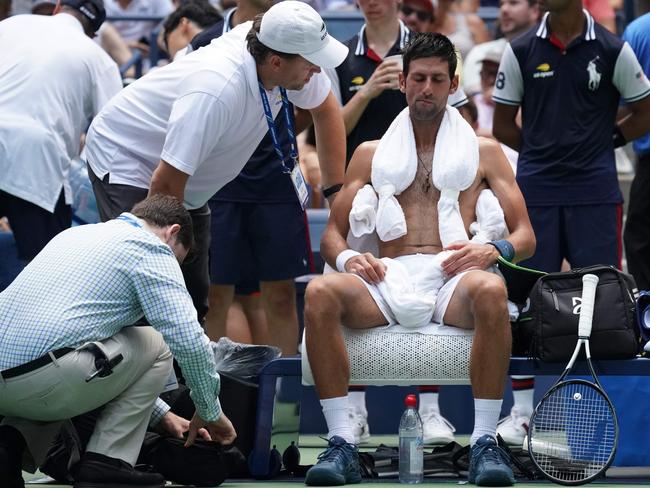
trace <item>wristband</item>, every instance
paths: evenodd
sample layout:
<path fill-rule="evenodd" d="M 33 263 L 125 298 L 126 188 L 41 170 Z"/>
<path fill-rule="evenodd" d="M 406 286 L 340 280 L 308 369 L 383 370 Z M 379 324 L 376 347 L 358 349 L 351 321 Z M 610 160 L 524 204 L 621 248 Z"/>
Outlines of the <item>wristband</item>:
<path fill-rule="evenodd" d="M 510 262 L 514 259 L 515 255 L 515 251 L 513 246 L 508 240 L 502 239 L 503 240 L 491 241 L 487 243 L 493 246 L 497 249 L 499 253 L 506 261 Z"/>
<path fill-rule="evenodd" d="M 332 195 L 338 192 L 339 192 L 342 187 L 342 184 L 335 184 L 331 186 L 322 190 L 323 195 L 325 198 L 329 198 Z"/>
<path fill-rule="evenodd" d="M 337 256 L 336 261 L 336 267 L 338 271 L 344 273 L 346 272 L 345 265 L 347 261 L 351 258 L 355 256 L 360 255 L 360 253 L 351 249 L 345 249 Z"/>
<path fill-rule="evenodd" d="M 624 136 L 620 128 L 620 127 L 621 126 L 615 125 L 612 139 L 614 148 L 616 148 L 621 147 L 627 144 L 627 141 Z"/>

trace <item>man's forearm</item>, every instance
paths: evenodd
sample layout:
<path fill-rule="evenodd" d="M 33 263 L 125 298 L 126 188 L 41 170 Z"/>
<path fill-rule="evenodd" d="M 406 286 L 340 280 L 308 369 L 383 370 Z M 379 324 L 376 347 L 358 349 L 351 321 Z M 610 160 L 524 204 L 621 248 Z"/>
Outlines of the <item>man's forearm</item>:
<path fill-rule="evenodd" d="M 618 124 L 619 127 L 626 141 L 630 142 L 650 132 L 650 111 L 646 112 L 637 112 L 624 117 Z"/>
<path fill-rule="evenodd" d="M 161 160 L 160 164 L 154 171 L 152 175 L 148 196 L 159 194 L 174 196 L 182 202 L 184 199 L 184 191 L 187 180 L 189 176 L 174 168 L 163 160 Z"/>
<path fill-rule="evenodd" d="M 371 100 L 362 91 L 358 91 L 342 108 L 343 117 L 346 135 L 349 135 L 356 126 L 368 105 Z"/>
<path fill-rule="evenodd" d="M 321 173 L 321 182 L 323 188 L 329 188 L 334 185 L 343 183 L 345 160 L 345 133 L 340 113 L 338 106 L 332 106 L 329 110 L 323 111 L 313 114 L 315 130 L 317 151 Z"/>
<path fill-rule="evenodd" d="M 521 137 L 521 130 L 514 121 L 510 124 L 501 124 L 493 126 L 493 134 L 496 139 L 516 151 L 520 151 Z"/>

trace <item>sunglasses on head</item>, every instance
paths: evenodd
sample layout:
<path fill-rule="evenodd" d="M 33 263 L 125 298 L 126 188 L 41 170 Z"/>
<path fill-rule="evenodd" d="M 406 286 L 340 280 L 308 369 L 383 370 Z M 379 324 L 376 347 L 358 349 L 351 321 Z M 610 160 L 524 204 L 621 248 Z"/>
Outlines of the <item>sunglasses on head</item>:
<path fill-rule="evenodd" d="M 421 10 L 417 10 L 405 5 L 404 4 L 401 8 L 402 13 L 407 17 L 414 13 L 415 13 L 419 21 L 425 22 L 426 21 L 431 21 L 433 17 L 431 13 Z"/>

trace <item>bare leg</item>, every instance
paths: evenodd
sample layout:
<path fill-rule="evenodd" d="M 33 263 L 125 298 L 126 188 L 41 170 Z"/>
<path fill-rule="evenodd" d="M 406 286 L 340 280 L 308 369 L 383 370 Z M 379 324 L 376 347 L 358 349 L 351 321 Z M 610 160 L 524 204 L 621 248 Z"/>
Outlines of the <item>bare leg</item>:
<path fill-rule="evenodd" d="M 260 294 L 256 293 L 249 295 L 239 295 L 235 296 L 235 301 L 240 303 L 243 312 L 247 321 L 250 332 L 251 338 L 253 344 L 269 344 L 270 341 L 265 311 L 262 304 Z"/>
<path fill-rule="evenodd" d="M 296 306 L 295 287 L 293 279 L 289 280 L 275 281 L 260 281 L 261 299 L 265 311 L 269 336 L 272 344 L 281 348 L 283 357 L 293 356 L 297 354 L 298 334 L 299 329 Z"/>
<path fill-rule="evenodd" d="M 504 383 L 508 368 L 511 350 L 511 332 L 507 307 L 507 293 L 502 279 L 494 274 L 482 271 L 473 271 L 461 278 L 454 292 L 444 317 L 445 323 L 452 324 L 462 328 L 475 328 L 475 333 L 470 360 L 470 376 L 474 398 L 493 399 L 501 399 L 503 395 Z"/>
<path fill-rule="evenodd" d="M 351 274 L 329 274 L 310 281 L 305 294 L 305 336 L 308 355 L 319 398 L 324 399 L 346 396 L 349 380 L 349 361 L 340 326 L 344 325 L 351 328 L 370 328 L 388 324 L 363 283 Z"/>
<path fill-rule="evenodd" d="M 244 310 L 240 295 L 235 295 L 234 299 L 227 313 L 226 326 L 226 336 L 233 341 L 245 344 L 252 344 L 252 338 L 248 320 Z"/>
<path fill-rule="evenodd" d="M 211 284 L 209 292 L 209 310 L 206 316 L 206 333 L 211 340 L 216 341 L 221 337 L 226 336 L 226 323 L 228 312 L 234 296 L 234 285 L 225 285 Z"/>

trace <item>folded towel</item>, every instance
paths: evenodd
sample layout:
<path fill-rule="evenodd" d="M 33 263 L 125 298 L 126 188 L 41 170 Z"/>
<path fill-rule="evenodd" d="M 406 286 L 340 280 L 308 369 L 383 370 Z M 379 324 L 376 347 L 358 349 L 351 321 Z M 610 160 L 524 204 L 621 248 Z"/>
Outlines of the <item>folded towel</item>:
<path fill-rule="evenodd" d="M 376 217 L 378 202 L 377 195 L 371 185 L 366 185 L 357 192 L 354 198 L 351 211 L 349 217 L 350 230 L 355 237 L 360 237 L 363 235 L 368 234 L 374 231 L 376 223 Z"/>
<path fill-rule="evenodd" d="M 485 189 L 480 192 L 476 207 L 476 211 L 477 221 L 470 225 L 470 232 L 473 236 L 470 241 L 477 243 L 482 244 L 495 240 L 504 238 L 507 234 L 507 227 L 503 211 L 498 200 L 491 189 Z"/>

